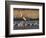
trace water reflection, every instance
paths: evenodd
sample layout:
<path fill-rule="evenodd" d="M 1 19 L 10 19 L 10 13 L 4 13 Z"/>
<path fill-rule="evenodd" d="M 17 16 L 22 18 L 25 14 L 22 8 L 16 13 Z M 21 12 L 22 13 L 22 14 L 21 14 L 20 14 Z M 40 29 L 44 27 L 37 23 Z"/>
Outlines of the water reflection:
<path fill-rule="evenodd" d="M 39 21 L 38 20 L 36 21 L 15 21 L 14 24 L 14 30 L 21 29 L 39 29 Z"/>

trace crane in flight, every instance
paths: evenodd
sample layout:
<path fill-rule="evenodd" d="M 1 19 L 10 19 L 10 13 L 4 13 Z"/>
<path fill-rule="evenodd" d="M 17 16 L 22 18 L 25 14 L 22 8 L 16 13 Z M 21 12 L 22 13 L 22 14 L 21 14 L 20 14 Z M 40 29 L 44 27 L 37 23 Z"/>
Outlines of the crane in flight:
<path fill-rule="evenodd" d="M 20 17 L 22 17 L 26 22 L 26 19 L 22 14 L 20 9 Z"/>

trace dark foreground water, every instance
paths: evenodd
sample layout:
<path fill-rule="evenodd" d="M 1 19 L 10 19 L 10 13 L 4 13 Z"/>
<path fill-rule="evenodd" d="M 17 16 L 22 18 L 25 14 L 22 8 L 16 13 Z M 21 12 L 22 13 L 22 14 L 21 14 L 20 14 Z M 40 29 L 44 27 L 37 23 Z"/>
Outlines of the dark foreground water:
<path fill-rule="evenodd" d="M 39 21 L 37 20 L 33 21 L 14 21 L 14 25 L 13 29 L 15 30 L 26 29 L 39 29 Z"/>

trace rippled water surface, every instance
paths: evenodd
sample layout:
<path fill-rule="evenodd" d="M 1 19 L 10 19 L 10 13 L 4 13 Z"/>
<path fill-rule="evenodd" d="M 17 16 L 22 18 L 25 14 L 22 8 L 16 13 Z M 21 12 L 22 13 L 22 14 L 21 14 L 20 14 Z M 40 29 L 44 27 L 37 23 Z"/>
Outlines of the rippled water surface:
<path fill-rule="evenodd" d="M 13 29 L 15 30 L 26 29 L 39 29 L 39 21 L 37 20 L 33 21 L 14 21 L 14 25 Z"/>

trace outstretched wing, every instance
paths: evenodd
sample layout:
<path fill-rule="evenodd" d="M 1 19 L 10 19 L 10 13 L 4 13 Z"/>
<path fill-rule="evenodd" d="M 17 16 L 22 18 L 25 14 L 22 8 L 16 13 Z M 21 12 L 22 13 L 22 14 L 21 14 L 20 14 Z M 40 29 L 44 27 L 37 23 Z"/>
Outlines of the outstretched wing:
<path fill-rule="evenodd" d="M 23 18 L 26 22 L 26 18 L 24 17 Z"/>

